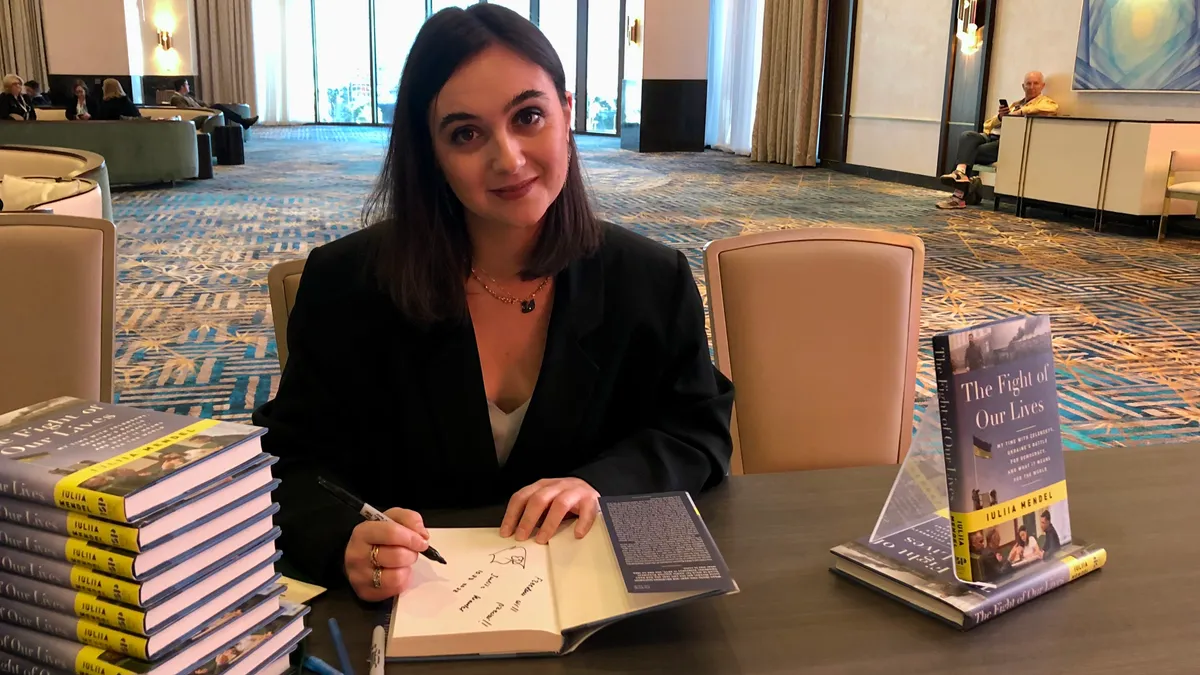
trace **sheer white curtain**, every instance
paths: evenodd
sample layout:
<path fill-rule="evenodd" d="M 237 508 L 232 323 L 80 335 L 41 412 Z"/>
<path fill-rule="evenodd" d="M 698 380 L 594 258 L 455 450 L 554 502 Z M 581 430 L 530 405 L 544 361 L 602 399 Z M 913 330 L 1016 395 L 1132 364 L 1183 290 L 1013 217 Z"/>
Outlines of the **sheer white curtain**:
<path fill-rule="evenodd" d="M 750 153 L 753 132 L 761 58 L 763 28 L 764 0 L 710 0 L 710 21 L 707 110 L 706 119 L 706 144 L 718 149 L 744 155 Z"/>
<path fill-rule="evenodd" d="M 293 124 L 315 122 L 311 0 L 252 0 L 252 18 L 255 49 L 256 110 L 262 122 L 269 124 Z"/>

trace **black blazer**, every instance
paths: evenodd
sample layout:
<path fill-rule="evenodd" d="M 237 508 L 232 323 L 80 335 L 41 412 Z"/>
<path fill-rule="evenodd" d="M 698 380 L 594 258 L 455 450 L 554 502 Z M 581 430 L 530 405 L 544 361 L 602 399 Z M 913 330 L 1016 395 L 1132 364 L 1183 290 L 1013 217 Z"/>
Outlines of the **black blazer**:
<path fill-rule="evenodd" d="M 10 116 L 14 114 L 22 116 L 25 121 L 29 121 L 36 120 L 36 112 L 30 96 L 24 94 L 20 95 L 21 101 L 25 106 L 20 105 L 16 97 L 8 93 L 0 93 L 0 121 L 10 121 L 14 119 Z"/>
<path fill-rule="evenodd" d="M 268 428 L 263 449 L 278 456 L 280 547 L 298 572 L 328 586 L 344 583 L 341 558 L 351 530 L 362 519 L 326 494 L 315 482 L 317 474 L 330 478 L 379 508 L 459 508 L 505 503 L 515 491 L 542 478 L 577 476 L 605 495 L 677 490 L 696 493 L 721 481 L 728 471 L 732 448 L 730 429 L 733 387 L 711 362 L 701 299 L 686 258 L 681 253 L 619 227 L 607 225 L 601 250 L 558 274 L 544 357 L 536 387 L 516 442 L 504 467 L 498 465 L 475 337 L 469 319 L 422 328 L 405 319 L 367 271 L 376 231 L 369 228 L 315 249 L 308 258 L 287 330 L 289 357 L 276 397 L 254 413 L 253 422 Z"/>
<path fill-rule="evenodd" d="M 97 120 L 118 120 L 122 117 L 136 117 L 140 119 L 141 115 L 135 104 L 127 96 L 123 96 L 110 99 L 104 100 L 99 104 L 97 111 L 92 117 Z"/>
<path fill-rule="evenodd" d="M 69 120 L 76 120 L 78 115 L 76 109 L 78 99 L 72 98 L 68 103 L 66 107 L 66 118 Z M 98 111 L 98 107 L 94 99 L 86 96 L 85 101 L 87 111 L 92 119 L 97 119 Z"/>

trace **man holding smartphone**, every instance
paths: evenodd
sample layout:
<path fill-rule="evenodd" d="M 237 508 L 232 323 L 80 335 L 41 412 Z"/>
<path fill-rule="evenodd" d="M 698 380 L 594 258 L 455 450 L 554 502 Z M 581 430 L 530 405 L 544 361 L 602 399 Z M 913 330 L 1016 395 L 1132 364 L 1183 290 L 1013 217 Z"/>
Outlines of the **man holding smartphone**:
<path fill-rule="evenodd" d="M 1002 121 L 1005 116 L 1052 115 L 1058 112 L 1058 103 L 1043 94 L 1045 83 L 1044 75 L 1038 71 L 1031 71 L 1024 76 L 1023 85 L 1024 97 L 1010 106 L 1007 99 L 1001 99 L 997 114 L 987 119 L 984 124 L 983 133 L 968 130 L 960 136 L 957 154 L 958 163 L 953 171 L 940 177 L 942 183 L 955 188 L 955 192 L 950 198 L 938 203 L 937 207 L 943 209 L 954 209 L 965 208 L 967 200 L 977 194 L 979 179 L 970 177 L 969 170 L 973 164 L 992 165 L 998 158 Z"/>

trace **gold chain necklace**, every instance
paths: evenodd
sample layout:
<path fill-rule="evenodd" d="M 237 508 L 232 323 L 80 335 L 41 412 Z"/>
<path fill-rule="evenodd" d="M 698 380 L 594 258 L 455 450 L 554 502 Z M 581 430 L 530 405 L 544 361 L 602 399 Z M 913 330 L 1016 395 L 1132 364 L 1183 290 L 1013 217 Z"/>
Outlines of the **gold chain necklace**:
<path fill-rule="evenodd" d="M 489 273 L 488 277 L 497 288 L 499 292 L 492 289 L 480 276 L 476 269 L 472 266 L 471 273 L 473 278 L 494 298 L 507 304 L 519 304 L 522 313 L 528 314 L 536 308 L 535 296 L 550 282 L 550 277 L 545 277 L 529 296 L 523 300 L 518 298 L 503 290 L 499 283 Z"/>

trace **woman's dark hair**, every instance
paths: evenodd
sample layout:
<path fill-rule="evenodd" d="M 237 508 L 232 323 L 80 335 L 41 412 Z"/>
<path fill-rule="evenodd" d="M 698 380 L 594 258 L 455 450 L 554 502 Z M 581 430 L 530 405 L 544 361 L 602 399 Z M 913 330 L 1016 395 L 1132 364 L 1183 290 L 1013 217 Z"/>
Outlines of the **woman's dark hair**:
<path fill-rule="evenodd" d="M 1022 546 L 1027 545 L 1027 541 L 1029 536 L 1027 528 L 1023 525 L 1019 527 L 1017 537 L 1017 544 Z M 1027 536 L 1024 540 L 1020 537 L 1021 533 L 1023 533 Z"/>
<path fill-rule="evenodd" d="M 82 87 L 84 91 L 85 97 L 88 93 L 89 89 L 83 79 L 77 79 L 72 87 L 72 95 L 74 95 L 75 88 Z"/>
<path fill-rule="evenodd" d="M 378 232 L 374 271 L 382 287 L 409 320 L 423 324 L 467 316 L 463 284 L 471 269 L 471 249 L 463 208 L 437 164 L 429 122 L 430 106 L 449 78 L 466 60 L 494 44 L 505 47 L 548 72 L 562 104 L 566 103 L 565 75 L 561 62 L 549 41 L 536 26 L 513 11 L 493 4 L 478 4 L 467 9 L 451 8 L 439 11 L 426 22 L 417 35 L 402 72 L 388 150 L 378 180 L 364 210 L 364 223 Z M 543 217 L 542 230 L 521 276 L 528 279 L 556 274 L 574 260 L 587 256 L 599 247 L 602 230 L 591 209 L 573 137 L 569 135 L 570 157 L 566 183 Z"/>

